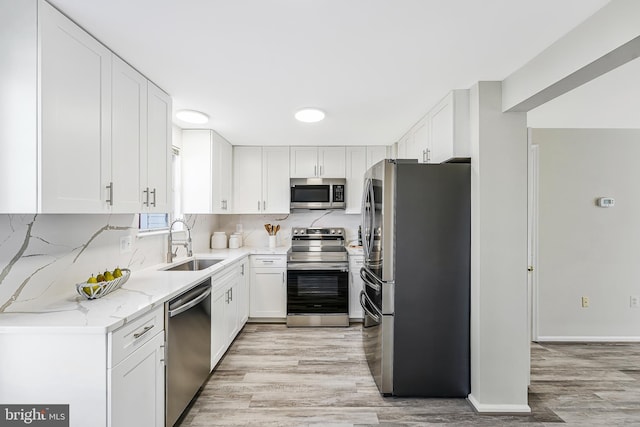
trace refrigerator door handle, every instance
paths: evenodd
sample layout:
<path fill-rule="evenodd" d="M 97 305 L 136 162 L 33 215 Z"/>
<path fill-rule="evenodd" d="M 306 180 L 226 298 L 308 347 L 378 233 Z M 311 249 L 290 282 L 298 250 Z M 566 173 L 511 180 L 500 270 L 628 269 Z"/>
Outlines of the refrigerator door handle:
<path fill-rule="evenodd" d="M 370 300 L 369 298 L 364 291 L 360 291 L 360 304 L 365 313 L 371 317 L 376 323 L 380 323 L 381 319 L 380 315 L 372 312 L 372 311 L 367 308 L 367 304 L 365 303 L 369 303 L 373 308 L 373 305 Z"/>
<path fill-rule="evenodd" d="M 376 292 L 380 292 L 382 288 L 382 282 L 363 266 L 360 270 L 360 276 L 364 283 L 368 286 L 375 290 Z"/>

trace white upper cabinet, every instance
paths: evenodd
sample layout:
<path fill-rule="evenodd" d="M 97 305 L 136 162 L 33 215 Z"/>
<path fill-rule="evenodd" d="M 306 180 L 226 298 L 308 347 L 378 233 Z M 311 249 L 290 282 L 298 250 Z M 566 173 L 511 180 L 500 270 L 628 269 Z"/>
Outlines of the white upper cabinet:
<path fill-rule="evenodd" d="M 181 152 L 182 164 L 182 180 L 183 212 L 188 213 L 231 213 L 232 161 L 232 148 L 231 144 L 215 132 L 211 130 L 183 130 L 183 135 Z"/>
<path fill-rule="evenodd" d="M 290 170 L 291 178 L 312 178 L 316 177 L 329 178 L 345 178 L 346 174 L 345 155 L 345 147 L 341 146 L 312 147 L 304 146 L 292 146 L 290 149 Z"/>
<path fill-rule="evenodd" d="M 142 161 L 141 172 L 144 198 L 142 203 L 146 211 L 166 213 L 171 211 L 171 182 L 172 178 L 171 155 L 172 140 L 171 125 L 171 117 L 172 105 L 170 96 L 152 83 L 148 81 L 148 103 L 147 139 L 146 150 L 142 151 Z M 145 171 L 144 162 L 146 162 L 146 174 Z"/>
<path fill-rule="evenodd" d="M 114 56 L 112 71 L 112 132 L 111 155 L 111 181 L 109 190 L 114 196 L 112 208 L 113 213 L 140 211 L 143 202 L 141 192 L 143 186 L 140 168 L 143 163 L 142 151 L 146 145 L 147 137 L 147 79 L 119 58 Z"/>
<path fill-rule="evenodd" d="M 262 148 L 262 177 L 263 213 L 290 213 L 290 195 L 289 156 L 289 151 L 288 147 L 270 147 L 266 146 Z"/>
<path fill-rule="evenodd" d="M 289 196 L 289 147 L 284 147 L 233 146 L 233 185 L 234 213 L 288 213 L 290 209 Z"/>
<path fill-rule="evenodd" d="M 444 98 L 428 113 L 427 117 L 429 121 L 431 150 L 429 162 L 435 163 L 439 163 L 455 156 L 460 157 L 470 157 L 469 90 L 453 90 Z"/>
<path fill-rule="evenodd" d="M 366 146 L 366 160 L 367 164 L 366 168 L 367 170 L 374 165 L 385 158 L 389 158 L 390 154 L 390 147 L 386 146 Z"/>
<path fill-rule="evenodd" d="M 364 183 L 364 174 L 371 166 L 387 157 L 388 153 L 388 146 L 351 146 L 346 148 L 346 206 L 345 213 L 350 214 L 359 214 L 361 211 L 361 202 Z"/>
<path fill-rule="evenodd" d="M 0 39 L 0 57 L 12 59 L 0 63 L 0 72 L 4 81 L 12 82 L 12 87 L 20 88 L 19 96 L 5 92 L 0 99 L 0 110 L 3 114 L 0 135 L 0 168 L 6 177 L 0 185 L 0 213 L 132 213 L 144 211 L 141 191 L 149 186 L 149 210 L 167 212 L 170 205 L 170 97 L 156 88 L 158 96 L 154 98 L 152 86 L 142 75 L 122 61 L 107 48 L 43 0 L 8 2 L 3 0 L 0 21 L 4 36 Z"/>
<path fill-rule="evenodd" d="M 419 162 L 428 163 L 440 163 L 456 156 L 466 157 L 470 156 L 469 125 L 469 97 L 468 90 L 454 90 L 441 100 L 398 141 L 398 149 L 397 158 L 418 159 Z"/>
<path fill-rule="evenodd" d="M 260 213 L 262 206 L 262 147 L 256 146 L 233 146 L 233 183 L 234 211 L 237 213 Z"/>
<path fill-rule="evenodd" d="M 360 213 L 361 209 L 361 199 L 364 182 L 364 175 L 367 169 L 367 147 L 363 146 L 357 146 L 353 147 L 346 147 L 346 206 L 345 213 Z"/>
<path fill-rule="evenodd" d="M 112 54 L 109 50 L 47 3 L 41 1 L 38 6 L 40 53 L 40 98 L 41 106 L 40 131 L 41 173 L 39 177 L 40 211 L 46 213 L 94 213 L 107 212 L 110 193 L 107 187 L 111 181 L 111 59 Z"/>

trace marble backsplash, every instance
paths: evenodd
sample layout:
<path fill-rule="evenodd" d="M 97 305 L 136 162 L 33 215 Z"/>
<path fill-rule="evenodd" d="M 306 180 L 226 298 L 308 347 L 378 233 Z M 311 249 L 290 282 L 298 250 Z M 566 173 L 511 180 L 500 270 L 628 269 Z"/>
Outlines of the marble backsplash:
<path fill-rule="evenodd" d="M 242 224 L 243 234 L 243 241 L 245 246 L 262 247 L 268 246 L 268 235 L 264 227 L 265 223 L 280 224 L 281 229 L 277 236 L 277 246 L 289 246 L 291 239 L 291 231 L 293 227 L 344 227 L 346 231 L 347 243 L 357 240 L 358 227 L 361 219 L 360 215 L 354 214 L 347 214 L 339 210 L 312 210 L 279 215 L 219 215 L 217 231 L 224 231 L 229 235 L 236 230 L 236 224 Z"/>
<path fill-rule="evenodd" d="M 138 216 L 133 214 L 105 215 L 30 215 L 0 215 L 0 312 L 27 310 L 31 300 L 44 297 L 54 299 L 60 295 L 66 294 L 78 283 L 90 276 L 106 269 L 113 270 L 116 266 L 130 268 L 133 272 L 165 261 L 167 249 L 167 234 L 160 234 L 138 237 L 137 228 Z M 189 215 L 185 218 L 192 229 L 193 248 L 195 252 L 208 250 L 210 233 L 218 228 L 216 215 Z M 132 236 L 133 245 L 131 253 L 120 254 L 120 238 L 124 236 Z M 180 248 L 178 255 L 185 256 L 185 248 Z"/>

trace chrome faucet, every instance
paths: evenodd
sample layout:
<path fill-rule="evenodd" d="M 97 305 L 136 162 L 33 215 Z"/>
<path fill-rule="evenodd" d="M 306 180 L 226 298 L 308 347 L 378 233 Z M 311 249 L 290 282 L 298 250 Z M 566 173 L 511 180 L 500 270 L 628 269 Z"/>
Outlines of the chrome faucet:
<path fill-rule="evenodd" d="M 192 247 L 191 230 L 188 224 L 184 220 L 180 219 L 175 219 L 171 224 L 169 228 L 168 243 L 167 262 L 171 263 L 177 255 L 178 247 L 173 253 L 173 246 L 184 246 L 187 251 L 187 256 L 190 257 L 193 255 L 192 251 Z M 187 233 L 187 240 L 174 242 L 172 236 L 172 231 L 174 224 L 180 222 L 186 227 Z"/>

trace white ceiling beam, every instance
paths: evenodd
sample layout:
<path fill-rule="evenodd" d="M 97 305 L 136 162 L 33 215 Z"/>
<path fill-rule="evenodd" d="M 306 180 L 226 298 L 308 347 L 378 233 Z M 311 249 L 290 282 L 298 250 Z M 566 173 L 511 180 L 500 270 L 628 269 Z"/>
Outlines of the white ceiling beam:
<path fill-rule="evenodd" d="M 503 111 L 526 112 L 640 56 L 640 0 L 612 0 L 611 2 L 509 76 L 502 83 L 502 99 Z"/>

